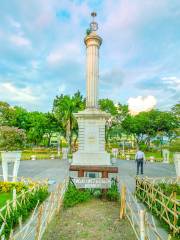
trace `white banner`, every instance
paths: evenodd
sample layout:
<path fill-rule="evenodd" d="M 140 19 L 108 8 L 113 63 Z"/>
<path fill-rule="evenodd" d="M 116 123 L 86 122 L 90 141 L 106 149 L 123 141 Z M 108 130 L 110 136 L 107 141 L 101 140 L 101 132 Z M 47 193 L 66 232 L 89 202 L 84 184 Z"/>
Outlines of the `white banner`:
<path fill-rule="evenodd" d="M 111 187 L 111 179 L 105 178 L 92 178 L 82 177 L 78 177 L 76 178 L 72 178 L 73 183 L 75 184 L 77 188 L 95 188 L 106 189 Z"/>

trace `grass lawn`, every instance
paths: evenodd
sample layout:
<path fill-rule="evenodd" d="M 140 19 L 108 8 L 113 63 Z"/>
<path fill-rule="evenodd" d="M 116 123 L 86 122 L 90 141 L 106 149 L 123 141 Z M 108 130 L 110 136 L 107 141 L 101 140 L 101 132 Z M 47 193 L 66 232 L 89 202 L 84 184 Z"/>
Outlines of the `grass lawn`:
<path fill-rule="evenodd" d="M 5 205 L 7 200 L 11 200 L 12 198 L 12 193 L 0 193 L 0 208 L 1 208 Z"/>
<path fill-rule="evenodd" d="M 119 204 L 117 203 L 99 200 L 100 199 L 93 199 L 91 201 L 77 205 L 74 207 L 63 210 L 55 217 L 49 225 L 43 237 L 43 240 L 90 240 L 94 239 L 99 240 L 135 240 L 136 238 L 132 229 L 128 221 L 126 220 L 119 220 Z"/>
<path fill-rule="evenodd" d="M 159 161 L 163 161 L 163 157 L 161 156 L 161 152 L 159 151 L 157 152 L 145 152 L 146 157 L 148 160 L 150 156 L 154 156 L 155 158 L 155 160 Z M 174 161 L 173 160 L 173 154 L 171 151 L 169 157 L 170 162 Z"/>
<path fill-rule="evenodd" d="M 155 158 L 155 162 L 162 162 L 163 160 L 163 156 L 161 156 L 161 152 L 159 151 L 155 151 L 157 152 L 145 152 L 146 160 L 150 160 L 150 157 L 153 156 Z M 130 155 L 130 159 L 133 160 L 135 159 L 135 153 L 129 152 L 131 153 L 126 152 L 126 155 Z M 173 163 L 173 154 L 174 153 L 170 152 L 169 159 L 170 163 Z M 121 159 L 125 159 L 125 156 L 119 155 L 118 154 L 118 158 Z"/>

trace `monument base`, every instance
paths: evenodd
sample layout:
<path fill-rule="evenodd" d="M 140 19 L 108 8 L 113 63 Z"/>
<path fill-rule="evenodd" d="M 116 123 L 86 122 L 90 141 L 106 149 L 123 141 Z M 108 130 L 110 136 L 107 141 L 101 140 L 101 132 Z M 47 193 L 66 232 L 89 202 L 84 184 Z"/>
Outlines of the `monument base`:
<path fill-rule="evenodd" d="M 91 165 L 82 166 L 80 165 L 70 165 L 70 166 L 69 170 L 72 171 L 77 171 L 78 173 L 78 177 L 84 177 L 85 172 L 97 172 L 102 173 L 102 178 L 108 178 L 108 174 L 111 173 L 118 173 L 118 169 L 117 167 L 107 166 Z"/>
<path fill-rule="evenodd" d="M 100 165 L 98 166 L 105 165 L 111 165 L 110 158 L 110 154 L 106 153 L 107 152 L 103 152 L 91 153 L 92 152 L 87 153 L 79 152 L 77 150 L 77 152 L 73 154 L 73 161 L 71 165 Z"/>
<path fill-rule="evenodd" d="M 91 109 L 92 108 L 88 109 L 88 108 L 83 111 L 74 114 L 77 119 L 79 128 L 79 150 L 73 154 L 72 166 L 73 165 L 111 165 L 110 156 L 110 154 L 105 151 L 105 127 L 106 121 L 109 117 L 109 114 L 100 110 L 95 108 Z"/>

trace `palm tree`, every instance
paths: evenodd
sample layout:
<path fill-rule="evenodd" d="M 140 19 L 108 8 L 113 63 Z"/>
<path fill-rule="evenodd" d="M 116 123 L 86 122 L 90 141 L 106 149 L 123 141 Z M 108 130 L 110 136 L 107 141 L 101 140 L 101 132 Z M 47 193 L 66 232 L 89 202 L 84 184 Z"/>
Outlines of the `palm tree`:
<path fill-rule="evenodd" d="M 78 90 L 72 97 L 68 95 L 65 95 L 61 94 L 60 96 L 56 96 L 56 97 L 53 104 L 53 111 L 58 121 L 61 125 L 64 130 L 64 137 L 66 138 L 68 145 L 69 143 L 70 154 L 72 151 L 72 141 L 73 135 L 77 135 L 77 133 L 78 125 L 75 117 L 74 114 L 75 113 L 85 108 L 85 100 Z"/>

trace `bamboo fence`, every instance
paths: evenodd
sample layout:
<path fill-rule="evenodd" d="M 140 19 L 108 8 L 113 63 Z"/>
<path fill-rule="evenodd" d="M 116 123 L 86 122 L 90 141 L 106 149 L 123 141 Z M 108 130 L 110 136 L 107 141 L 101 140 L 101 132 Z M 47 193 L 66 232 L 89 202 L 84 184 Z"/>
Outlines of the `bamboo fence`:
<path fill-rule="evenodd" d="M 136 196 L 133 195 L 128 189 L 125 185 L 122 185 L 121 190 L 121 199 L 120 212 L 120 216 L 119 214 L 120 219 L 125 218 L 127 218 L 130 223 L 130 224 L 134 231 L 137 240 L 170 240 L 171 236 L 169 235 L 165 236 L 158 230 L 153 216 L 147 213 L 138 202 Z"/>
<path fill-rule="evenodd" d="M 52 219 L 54 215 L 60 211 L 63 202 L 63 198 L 68 185 L 69 179 L 65 179 L 63 183 L 58 185 L 55 191 L 51 193 L 47 200 L 38 207 L 36 205 L 36 207 L 33 212 L 27 223 L 23 225 L 21 221 L 19 224 L 18 228 L 14 234 L 12 230 L 12 232 L 9 239 L 12 240 L 40 240 L 42 237 L 44 233 L 46 228 Z M 3 238 L 0 239 L 3 240 Z"/>
<path fill-rule="evenodd" d="M 34 195 L 40 188 L 46 184 L 47 184 L 47 181 L 42 181 L 44 182 L 36 182 L 36 184 L 33 188 L 26 190 L 28 191 L 22 190 L 21 194 L 16 195 L 16 189 L 13 189 L 13 198 L 10 202 L 10 200 L 7 200 L 6 204 L 0 209 L 0 219 L 2 222 L 1 226 L 0 227 L 0 237 L 1 239 L 5 239 L 4 235 L 3 237 L 3 232 L 4 228 L 6 225 L 6 219 L 11 216 L 11 215 L 14 211 L 14 209 L 16 210 L 18 206 L 20 207 L 24 204 L 29 201 L 29 199 L 30 195 Z M 24 183 L 29 184 L 33 182 L 31 179 L 29 179 L 21 178 L 21 181 L 26 182 Z M 19 222 L 21 222 L 21 216 L 19 219 Z M 20 182 L 20 179 L 19 180 Z"/>
<path fill-rule="evenodd" d="M 143 178 L 137 177 L 136 180 L 136 195 L 141 201 L 147 205 L 150 210 L 154 213 L 168 225 L 170 230 L 173 232 L 173 236 L 180 233 L 180 202 L 178 199 L 177 201 L 176 193 L 174 192 L 169 196 L 165 195 L 157 184 L 157 183 L 164 182 L 164 179 L 161 180 L 157 178 L 152 181 L 151 180 L 153 179 L 147 178 Z M 166 181 L 166 183 L 173 183 L 173 182 L 172 178 L 170 182 Z"/>

